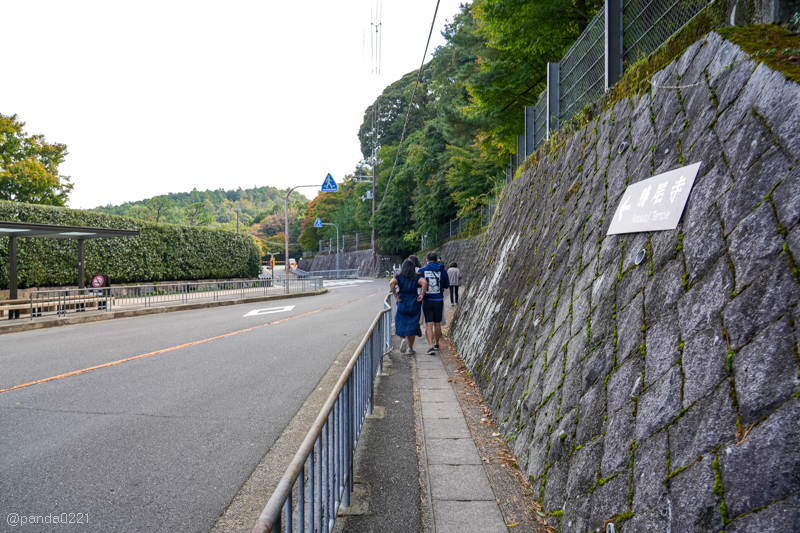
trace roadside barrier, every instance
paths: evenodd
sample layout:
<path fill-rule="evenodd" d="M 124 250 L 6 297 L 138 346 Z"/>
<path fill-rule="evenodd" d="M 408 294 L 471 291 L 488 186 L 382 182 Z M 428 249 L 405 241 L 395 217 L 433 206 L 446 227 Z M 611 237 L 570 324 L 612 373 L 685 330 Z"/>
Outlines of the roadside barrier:
<path fill-rule="evenodd" d="M 384 301 L 384 309 L 378 313 L 345 369 L 257 521 L 252 533 L 279 533 L 282 529 L 287 533 L 328 533 L 332 531 L 339 506 L 350 506 L 350 494 L 353 489 L 353 458 L 365 418 L 373 410 L 374 379 L 382 372 L 382 359 L 391 349 L 392 299 L 389 293 Z"/>
<path fill-rule="evenodd" d="M 323 280 L 320 276 L 298 279 L 272 279 L 205 282 L 185 282 L 115 287 L 32 291 L 30 302 L 30 318 L 52 314 L 63 316 L 70 312 L 83 312 L 91 310 L 108 312 L 115 307 L 138 306 L 150 307 L 154 304 L 170 302 L 188 303 L 194 300 L 207 300 L 216 301 L 241 298 L 248 296 L 275 295 L 304 292 L 320 292 L 323 288 Z"/>
<path fill-rule="evenodd" d="M 308 273 L 311 276 L 317 276 L 322 277 L 327 279 L 352 278 L 356 278 L 358 275 L 358 269 L 342 269 L 338 270 L 322 270 L 312 271 Z"/>

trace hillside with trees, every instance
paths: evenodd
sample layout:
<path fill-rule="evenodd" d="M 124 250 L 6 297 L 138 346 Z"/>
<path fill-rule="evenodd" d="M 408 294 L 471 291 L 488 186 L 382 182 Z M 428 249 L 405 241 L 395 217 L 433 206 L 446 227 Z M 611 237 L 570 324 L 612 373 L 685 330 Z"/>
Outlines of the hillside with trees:
<path fill-rule="evenodd" d="M 447 44 L 436 49 L 431 60 L 425 64 L 414 97 L 402 146 L 400 141 L 418 74 L 416 69 L 388 86 L 366 111 L 358 133 L 363 159 L 338 193 L 321 195 L 309 205 L 300 240 L 305 250 L 314 250 L 319 239 L 335 236 L 335 230 L 312 228 L 316 216 L 348 228 L 347 233 L 370 232 L 371 202 L 360 200 L 371 184 L 358 182 L 353 176 L 372 174 L 372 160 L 377 159 L 376 197 L 379 206 L 374 219 L 379 249 L 386 253 L 409 253 L 420 249 L 420 235 L 432 233 L 453 218 L 470 213 L 494 201 L 501 191 L 510 153 L 516 152 L 516 136 L 524 130 L 523 106 L 534 104 L 545 85 L 546 62 L 558 61 L 602 5 L 598 0 L 548 0 L 533 3 L 520 0 L 480 0 L 463 5 L 443 32 Z"/>
<path fill-rule="evenodd" d="M 285 231 L 284 212 L 284 200 L 286 192 L 273 187 L 266 186 L 248 189 L 226 190 L 222 189 L 201 191 L 194 189 L 190 192 L 172 193 L 134 202 L 127 202 L 117 206 L 109 205 L 92 209 L 98 212 L 157 222 L 163 222 L 189 226 L 201 226 L 236 231 L 237 205 L 239 210 L 240 232 L 245 232 L 256 238 L 263 252 L 283 252 Z M 300 248 L 297 242 L 301 229 L 301 221 L 306 213 L 308 198 L 295 191 L 290 194 L 289 212 L 291 255 L 300 255 Z"/>

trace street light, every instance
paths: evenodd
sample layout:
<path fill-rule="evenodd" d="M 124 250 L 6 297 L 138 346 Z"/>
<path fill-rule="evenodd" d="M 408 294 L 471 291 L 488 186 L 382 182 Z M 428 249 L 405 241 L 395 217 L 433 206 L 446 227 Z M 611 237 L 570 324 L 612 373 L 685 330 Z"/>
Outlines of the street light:
<path fill-rule="evenodd" d="M 289 287 L 288 283 L 289 275 L 289 232 L 288 209 L 288 202 L 289 196 L 296 188 L 311 187 L 319 187 L 319 185 L 301 185 L 289 189 L 285 197 L 285 281 L 285 291 L 287 295 L 289 292 Z"/>

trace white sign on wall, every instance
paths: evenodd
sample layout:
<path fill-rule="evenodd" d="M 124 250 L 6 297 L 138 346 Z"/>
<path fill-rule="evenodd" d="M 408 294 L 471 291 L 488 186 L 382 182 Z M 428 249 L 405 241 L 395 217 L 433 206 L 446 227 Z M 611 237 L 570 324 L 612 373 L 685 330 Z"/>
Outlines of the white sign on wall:
<path fill-rule="evenodd" d="M 692 165 L 673 170 L 634 184 L 627 187 L 618 206 L 606 235 L 676 229 L 702 162 Z"/>

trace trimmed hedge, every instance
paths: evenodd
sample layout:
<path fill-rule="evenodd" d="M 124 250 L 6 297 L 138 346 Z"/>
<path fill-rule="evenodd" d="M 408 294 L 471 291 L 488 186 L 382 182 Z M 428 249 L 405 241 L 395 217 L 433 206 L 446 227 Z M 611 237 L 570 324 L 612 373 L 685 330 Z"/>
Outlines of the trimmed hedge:
<path fill-rule="evenodd" d="M 143 282 L 169 280 L 256 277 L 261 270 L 261 259 L 258 247 L 249 235 L 205 228 L 162 224 L 100 213 L 56 207 L 0 201 L 0 221 L 8 221 L 137 230 L 142 233 L 136 237 L 85 240 L 86 282 L 95 274 L 107 274 L 113 283 Z M 19 238 L 18 243 L 18 277 L 19 287 L 77 285 L 77 240 Z M 8 289 L 8 237 L 0 237 L 0 289 Z"/>

